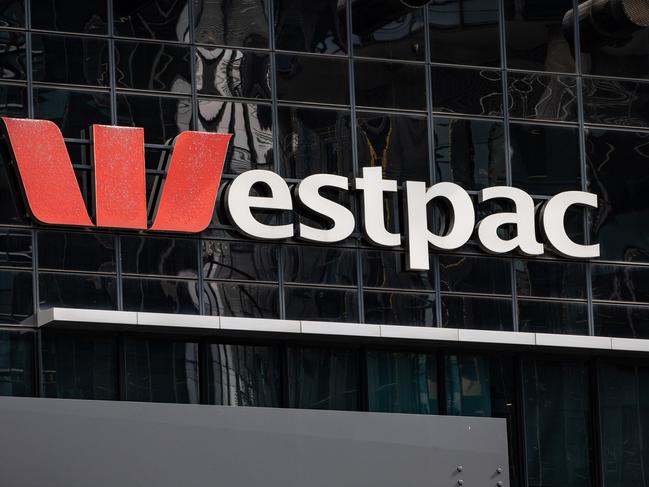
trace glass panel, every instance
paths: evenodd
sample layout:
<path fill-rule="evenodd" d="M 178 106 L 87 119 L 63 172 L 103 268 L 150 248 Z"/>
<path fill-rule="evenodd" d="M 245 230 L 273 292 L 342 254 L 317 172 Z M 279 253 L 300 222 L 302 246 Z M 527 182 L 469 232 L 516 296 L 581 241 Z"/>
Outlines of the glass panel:
<path fill-rule="evenodd" d="M 511 271 L 509 260 L 464 256 L 449 256 L 441 255 L 440 260 L 440 268 L 441 290 L 446 291 L 473 293 L 502 294 L 511 294 Z"/>
<path fill-rule="evenodd" d="M 42 269 L 52 269 L 86 271 L 110 273 L 115 272 L 115 236 L 104 234 L 73 233 L 55 232 L 46 232 L 38 231 L 39 255 L 38 265 Z"/>
<path fill-rule="evenodd" d="M 583 78 L 584 114 L 586 123 L 627 126 L 649 127 L 649 115 L 646 108 L 649 101 L 649 84 L 640 82 L 634 82 L 611 79 Z"/>
<path fill-rule="evenodd" d="M 578 487 L 592 487 L 590 458 L 591 450 L 589 435 L 590 421 L 590 410 L 587 368 L 582 364 L 556 361 L 524 360 L 522 369 L 524 396 L 524 403 L 527 479 L 529 487 L 549 487 L 553 486 Z"/>
<path fill-rule="evenodd" d="M 192 239 L 179 239 L 132 237 L 122 236 L 121 240 L 122 260 L 122 271 L 126 273 L 163 275 L 183 277 L 196 277 L 198 266 L 198 253 L 197 241 Z"/>
<path fill-rule="evenodd" d="M 619 337 L 649 339 L 649 307 L 595 304 L 593 307 L 593 316 L 595 335 Z"/>
<path fill-rule="evenodd" d="M 344 59 L 336 59 L 313 56 L 301 56 L 285 54 L 278 54 L 275 56 L 277 71 L 276 75 L 277 91 L 278 100 L 305 102 L 326 103 L 344 105 L 349 104 L 348 60 Z"/>
<path fill-rule="evenodd" d="M 182 131 L 189 130 L 192 113 L 191 98 L 178 98 L 151 96 L 145 96 L 117 94 L 117 124 L 144 128 L 144 134 L 146 143 L 168 144 Z"/>
<path fill-rule="evenodd" d="M 33 333 L 0 331 L 0 396 L 33 396 L 35 392 L 34 387 L 34 337 Z"/>
<path fill-rule="evenodd" d="M 219 282 L 206 282 L 204 286 L 204 298 L 205 314 L 214 315 L 259 318 L 279 318 L 279 292 L 277 286 L 267 285 L 254 285 Z"/>
<path fill-rule="evenodd" d="M 350 117 L 349 112 L 341 111 L 311 109 L 292 107 L 278 107 L 279 146 L 281 151 L 282 172 L 286 177 L 295 178 L 303 178 L 316 173 L 330 173 L 348 176 L 352 176 L 352 155 Z"/>
<path fill-rule="evenodd" d="M 2 78 L 9 80 L 26 80 L 25 35 L 21 33 L 8 31 L 0 31 L 0 67 L 2 70 Z"/>
<path fill-rule="evenodd" d="M 17 27 L 25 25 L 25 9 L 24 0 L 4 0 L 0 5 L 0 26 L 6 26 Z"/>
<path fill-rule="evenodd" d="M 426 79 L 423 65 L 388 62 L 358 61 L 354 61 L 354 70 L 356 102 L 357 106 L 385 108 L 426 111 Z"/>
<path fill-rule="evenodd" d="M 506 22 L 507 54 L 507 64 L 509 68 L 542 71 L 567 72 L 574 72 L 575 68 L 574 51 L 574 27 L 570 17 L 564 17 L 572 10 L 573 4 L 572 0 L 504 0 L 504 6 Z"/>
<path fill-rule="evenodd" d="M 335 54 L 343 54 L 347 52 L 346 13 L 346 0 L 309 0 L 307 9 L 302 1 L 286 0 L 274 0 L 275 24 L 276 48 L 283 50 L 300 51 Z"/>
<path fill-rule="evenodd" d="M 435 326 L 436 317 L 435 294 L 408 293 L 388 293 L 372 292 L 366 291 L 364 295 L 365 321 L 369 323 L 422 326 Z"/>
<path fill-rule="evenodd" d="M 156 0 L 141 2 L 135 2 L 131 0 L 113 0 L 115 34 L 119 36 L 147 38 L 166 40 L 189 41 L 189 21 L 188 0 Z"/>
<path fill-rule="evenodd" d="M 8 230 L 6 231 L 0 231 L 0 265 L 25 268 L 31 268 L 32 264 L 32 239 L 30 233 L 17 231 Z"/>
<path fill-rule="evenodd" d="M 511 157 L 513 185 L 518 187 L 532 194 L 543 195 L 552 195 L 564 191 L 581 189 L 580 179 L 581 167 L 578 128 L 553 126 L 519 124 L 511 123 L 510 127 Z"/>
<path fill-rule="evenodd" d="M 364 250 L 360 252 L 363 260 L 363 277 L 364 287 L 404 289 L 411 289 L 434 290 L 435 286 L 434 271 L 432 270 L 419 272 L 407 270 L 405 263 L 405 254 L 401 252 Z"/>
<path fill-rule="evenodd" d="M 45 397 L 76 399 L 117 400 L 118 396 L 117 361 L 117 346 L 115 338 L 107 337 L 58 333 L 43 333 L 42 337 L 43 359 L 43 385 Z"/>
<path fill-rule="evenodd" d="M 356 291 L 307 287 L 294 287 L 286 286 L 285 291 L 286 299 L 286 318 L 297 320 L 334 321 L 347 322 L 358 322 L 358 300 Z"/>
<path fill-rule="evenodd" d="M 535 260 L 515 260 L 514 264 L 516 272 L 518 294 L 522 296 L 530 296 L 586 299 L 586 268 L 584 264 Z"/>
<path fill-rule="evenodd" d="M 223 171 L 230 174 L 237 174 L 252 169 L 259 169 L 274 170 L 273 157 L 272 108 L 268 105 L 249 103 L 228 102 L 210 99 L 200 99 L 198 103 L 198 123 L 200 131 L 211 132 L 229 133 L 234 135 L 230 141 Z"/>
<path fill-rule="evenodd" d="M 463 416 L 484 416 L 488 417 L 492 416 L 491 393 L 491 380 L 489 362 L 485 357 L 456 355 L 445 355 L 446 402 L 446 410 L 448 415 Z"/>
<path fill-rule="evenodd" d="M 355 350 L 337 349 L 306 349 L 288 348 L 288 376 L 289 408 L 344 410 L 356 410 L 360 409 L 359 392 L 359 356 Z"/>
<path fill-rule="evenodd" d="M 478 190 L 486 187 L 506 184 L 506 163 L 504 125 L 500 122 L 478 120 L 450 119 L 436 117 L 434 125 L 436 171 L 438 176 L 438 180 L 452 182 L 460 185 L 467 190 Z"/>
<path fill-rule="evenodd" d="M 431 51 L 431 61 L 435 62 L 484 66 L 500 66 L 499 11 L 498 0 L 435 0 L 429 3 L 429 12 Z"/>
<path fill-rule="evenodd" d="M 214 279 L 237 279 L 255 281 L 278 281 L 278 258 L 277 246 L 263 244 L 242 242 L 228 242 L 213 240 L 202 240 L 203 274 L 205 278 Z"/>
<path fill-rule="evenodd" d="M 27 117 L 27 107 L 28 99 L 27 90 L 25 86 L 0 85 L 0 115 L 21 118 Z"/>
<path fill-rule="evenodd" d="M 352 22 L 354 50 L 356 56 L 425 61 L 424 8 L 415 8 L 406 2 L 366 2 L 352 1 Z"/>
<path fill-rule="evenodd" d="M 184 314 L 199 314 L 198 291 L 198 283 L 194 281 L 143 279 L 123 278 L 124 310 Z"/>
<path fill-rule="evenodd" d="M 85 0 L 81 2 L 74 0 L 31 0 L 31 27 L 37 29 L 86 33 L 99 35 L 107 33 L 107 0 Z"/>
<path fill-rule="evenodd" d="M 437 66 L 432 66 L 431 70 L 432 80 L 432 100 L 434 112 L 490 116 L 499 117 L 503 115 L 502 76 L 499 71 L 462 69 Z"/>
<path fill-rule="evenodd" d="M 276 347 L 215 344 L 210 344 L 208 350 L 208 403 L 233 406 L 280 407 L 281 389 L 281 372 L 279 351 Z"/>
<path fill-rule="evenodd" d="M 31 272 L 0 271 L 0 323 L 19 324 L 31 324 L 31 317 L 34 312 L 32 276 Z"/>
<path fill-rule="evenodd" d="M 10 161 L 9 150 L 0 150 L 0 222 L 4 224 L 23 225 L 30 223 L 27 217 L 28 213 L 24 203 L 24 197 L 16 182 L 16 177 L 15 170 Z"/>
<path fill-rule="evenodd" d="M 116 69 L 116 79 L 117 87 L 134 89 L 164 91 L 185 94 L 190 94 L 191 87 L 190 48 L 171 44 L 149 43 L 141 43 L 120 41 L 115 43 Z"/>
<path fill-rule="evenodd" d="M 300 246 L 285 246 L 284 271 L 284 279 L 288 282 L 341 285 L 356 285 L 356 250 L 339 250 L 335 248 Z"/>
<path fill-rule="evenodd" d="M 368 399 L 369 411 L 378 412 L 421 414 L 438 414 L 437 373 L 436 356 L 432 354 L 379 351 L 367 351 Z"/>
<path fill-rule="evenodd" d="M 144 339 L 126 339 L 124 343 L 125 355 L 125 373 L 126 381 L 125 388 L 126 400 L 150 402 L 187 403 L 195 404 L 199 403 L 199 385 L 198 344 L 178 341 L 168 341 Z"/>
<path fill-rule="evenodd" d="M 267 48 L 269 43 L 268 24 L 269 0 L 249 0 L 233 2 L 222 0 L 213 1 L 205 0 L 195 0 L 193 6 L 195 41 L 201 44 L 212 44 L 243 47 L 252 47 Z"/>
<path fill-rule="evenodd" d="M 552 333 L 558 334 L 589 335 L 588 324 L 588 305 L 585 303 L 575 303 L 547 301 L 518 300 L 519 324 L 519 330 L 523 332 Z"/>
<path fill-rule="evenodd" d="M 198 47 L 196 51 L 196 64 L 195 68 L 196 78 L 196 89 L 199 94 L 204 94 L 228 97 L 237 97 L 267 99 L 271 98 L 270 78 L 270 55 L 265 53 L 217 48 L 210 48 Z"/>
<path fill-rule="evenodd" d="M 442 296 L 442 318 L 443 326 L 449 328 L 466 328 L 492 330 L 513 330 L 512 313 L 512 306 L 511 299 L 478 298 L 455 296 Z"/>
<path fill-rule="evenodd" d="M 428 126 L 426 118 L 381 114 L 365 114 L 359 113 L 357 118 L 358 142 L 358 161 L 360 167 L 382 167 L 384 179 L 395 179 L 401 182 L 406 180 L 429 181 L 428 134 Z"/>
<path fill-rule="evenodd" d="M 509 117 L 542 120 L 576 122 L 577 118 L 576 78 L 568 76 L 560 76 L 532 73 L 521 73 L 508 71 Z"/>
<path fill-rule="evenodd" d="M 649 268 L 644 267 L 592 265 L 593 299 L 619 301 L 642 302 L 649 302 Z"/>
<path fill-rule="evenodd" d="M 45 309 L 51 307 L 65 307 L 95 309 L 116 309 L 116 282 L 115 278 L 93 275 L 95 276 L 68 274 L 61 274 L 39 273 L 39 288 L 40 308 Z"/>

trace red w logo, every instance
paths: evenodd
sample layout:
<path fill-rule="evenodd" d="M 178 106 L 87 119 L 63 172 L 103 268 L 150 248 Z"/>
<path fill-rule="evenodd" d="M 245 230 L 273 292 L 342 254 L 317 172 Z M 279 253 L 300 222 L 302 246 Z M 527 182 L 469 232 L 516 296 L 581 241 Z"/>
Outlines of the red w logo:
<path fill-rule="evenodd" d="M 31 213 L 37 221 L 47 224 L 106 227 L 129 229 L 147 229 L 147 216 L 144 141 L 144 130 L 139 128 L 92 125 L 95 205 L 95 224 L 91 219 L 82 197 L 62 135 L 58 127 L 50 121 L 12 118 L 3 117 L 10 144 Z M 226 154 L 231 135 L 185 131 L 176 137 L 168 170 L 150 230 L 197 233 L 205 229 L 211 220 Z"/>

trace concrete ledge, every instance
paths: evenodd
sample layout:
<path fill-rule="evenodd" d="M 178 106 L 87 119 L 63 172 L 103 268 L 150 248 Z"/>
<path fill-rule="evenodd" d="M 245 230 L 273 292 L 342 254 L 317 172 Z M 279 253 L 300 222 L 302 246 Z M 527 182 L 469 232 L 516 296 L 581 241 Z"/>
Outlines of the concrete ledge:
<path fill-rule="evenodd" d="M 380 325 L 381 336 L 385 338 L 414 339 L 424 340 L 459 341 L 458 329 L 448 328 L 426 327 L 403 326 L 397 325 Z"/>
<path fill-rule="evenodd" d="M 179 314 L 157 313 L 151 313 L 137 312 L 137 325 L 172 327 L 195 328 L 220 329 L 220 316 L 210 316 Z"/>
<path fill-rule="evenodd" d="M 353 323 L 327 322 L 301 321 L 301 332 L 305 334 L 321 334 L 332 335 L 355 336 L 380 337 L 381 335 L 379 325 Z"/>
<path fill-rule="evenodd" d="M 563 347 L 572 348 L 601 349 L 612 349 L 611 337 L 586 336 L 574 335 L 552 334 L 536 333 L 536 345 L 541 346 Z"/>
<path fill-rule="evenodd" d="M 612 349 L 615 350 L 626 351 L 649 352 L 649 340 L 643 339 L 616 338 L 612 338 Z"/>
<path fill-rule="evenodd" d="M 300 321 L 289 320 L 269 319 L 230 317 L 221 317 L 221 329 L 226 330 L 254 331 L 267 332 L 290 333 L 300 333 Z"/>
<path fill-rule="evenodd" d="M 63 308 L 54 307 L 39 312 L 37 316 L 37 326 L 41 327 L 53 322 L 84 323 L 92 322 L 93 323 L 112 324 L 137 325 L 137 312 L 104 310 L 89 309 Z"/>
<path fill-rule="evenodd" d="M 535 345 L 535 337 L 533 333 L 483 330 L 463 329 L 459 329 L 459 341 L 464 342 L 489 343 L 511 344 L 520 345 Z"/>

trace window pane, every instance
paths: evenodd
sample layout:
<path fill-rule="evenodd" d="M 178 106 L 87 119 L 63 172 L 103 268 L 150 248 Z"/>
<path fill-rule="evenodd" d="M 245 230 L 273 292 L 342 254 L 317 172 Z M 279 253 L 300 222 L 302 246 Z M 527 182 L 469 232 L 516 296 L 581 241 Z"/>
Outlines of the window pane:
<path fill-rule="evenodd" d="M 99 35 L 107 33 L 107 0 L 85 0 L 81 3 L 77 0 L 31 0 L 31 27 L 37 29 L 86 33 Z"/>
<path fill-rule="evenodd" d="M 367 356 L 368 394 L 369 411 L 396 413 L 425 414 L 438 414 L 437 376 L 436 357 L 432 354 L 410 353 L 406 352 L 368 351 Z"/>
<path fill-rule="evenodd" d="M 4 266 L 8 266 L 26 268 L 30 268 L 32 264 L 32 238 L 30 232 L 26 231 L 7 230 L 5 231 L 0 231 L 0 264 Z"/>
<path fill-rule="evenodd" d="M 356 250 L 339 250 L 335 248 L 300 246 L 285 246 L 284 273 L 284 279 L 288 282 L 339 285 L 356 285 Z"/>
<path fill-rule="evenodd" d="M 344 105 L 349 104 L 348 60 L 344 59 L 336 59 L 313 56 L 303 56 L 284 54 L 278 54 L 275 56 L 277 71 L 276 75 L 277 81 L 277 96 L 279 100 L 304 102 L 325 103 Z"/>
<path fill-rule="evenodd" d="M 1 75 L 3 79 L 10 80 L 26 80 L 25 35 L 21 33 L 9 31 L 0 31 L 0 59 Z"/>
<path fill-rule="evenodd" d="M 258 318 L 279 318 L 279 293 L 277 285 L 255 285 L 219 282 L 205 282 L 204 287 L 204 298 L 205 314 L 212 315 Z"/>
<path fill-rule="evenodd" d="M 121 240 L 122 260 L 122 272 L 127 273 L 162 275 L 185 277 L 196 277 L 198 268 L 198 250 L 197 241 L 192 239 L 178 239 L 135 237 L 122 236 Z"/>
<path fill-rule="evenodd" d="M 586 268 L 584 264 L 554 261 L 528 260 L 515 260 L 514 264 L 516 273 L 518 295 L 525 296 L 586 299 Z"/>
<path fill-rule="evenodd" d="M 71 270 L 115 273 L 115 237 L 111 235 L 99 234 L 57 232 L 45 232 L 38 232 L 39 255 L 38 264 L 41 269 Z"/>
<path fill-rule="evenodd" d="M 270 79 L 270 54 L 250 51 L 233 50 L 220 48 L 207 48 L 201 47 L 196 49 L 196 88 L 198 93 L 226 97 L 237 97 L 267 99 L 271 98 Z"/>
<path fill-rule="evenodd" d="M 431 67 L 432 85 L 433 111 L 440 113 L 451 113 L 499 117 L 503 115 L 502 76 L 500 71 L 463 69 L 437 66 Z"/>
<path fill-rule="evenodd" d="M 576 81 L 575 77 L 550 75 L 535 73 L 523 73 L 508 71 L 509 112 L 511 117 L 529 119 L 573 122 L 577 122 L 577 110 Z"/>
<path fill-rule="evenodd" d="M 59 274 L 39 273 L 39 286 L 40 308 L 59 307 L 87 308 L 92 309 L 116 309 L 116 280 L 110 277 L 66 274 Z"/>
<path fill-rule="evenodd" d="M 189 130 L 192 113 L 191 102 L 190 98 L 179 98 L 117 94 L 117 124 L 120 125 L 140 127 L 144 128 L 144 135 L 146 143 L 168 144 L 182 131 Z"/>
<path fill-rule="evenodd" d="M 590 406 L 588 388 L 588 376 L 586 367 L 581 364 L 555 361 L 527 360 L 523 362 L 522 372 L 523 376 L 527 479 L 529 487 L 549 487 L 553 486 L 578 487 L 589 487 L 593 484 L 591 480 L 591 449 L 589 436 L 590 420 Z"/>
<path fill-rule="evenodd" d="M 45 397 L 77 399 L 114 400 L 118 398 L 117 385 L 117 350 L 116 339 L 109 337 L 98 337 L 86 335 L 76 335 L 61 333 L 44 333 L 42 337 L 43 357 L 43 383 Z"/>
<path fill-rule="evenodd" d="M 406 256 L 403 252 L 386 251 L 364 250 L 360 252 L 363 260 L 363 277 L 364 287 L 385 288 L 404 289 L 408 290 L 412 289 L 435 290 L 434 270 L 420 272 L 407 270 L 405 263 Z"/>
<path fill-rule="evenodd" d="M 446 291 L 473 293 L 504 294 L 511 294 L 511 274 L 509 261 L 504 259 L 488 258 L 465 256 L 449 256 L 441 255 L 440 260 L 440 268 L 441 290 Z"/>
<path fill-rule="evenodd" d="M 26 272 L 0 271 L 0 323 L 11 324 L 31 324 L 31 318 L 34 312 L 32 273 Z"/>
<path fill-rule="evenodd" d="M 354 70 L 356 102 L 358 106 L 425 111 L 426 107 L 426 79 L 423 65 L 388 62 L 358 61 L 354 61 Z"/>
<path fill-rule="evenodd" d="M 344 410 L 356 410 L 360 409 L 359 398 L 359 357 L 357 351 L 342 349 L 304 349 L 288 348 L 288 368 L 289 408 Z"/>
<path fill-rule="evenodd" d="M 490 330 L 513 330 L 512 313 L 512 306 L 511 299 L 480 298 L 448 296 L 442 296 L 442 314 L 443 326 L 449 328 L 481 329 Z"/>
<path fill-rule="evenodd" d="M 34 337 L 33 333 L 0 331 L 0 396 L 34 396 Z"/>
<path fill-rule="evenodd" d="M 206 279 L 236 279 L 256 281 L 278 281 L 278 264 L 277 247 L 270 245 L 260 245 L 256 243 L 240 242 L 229 242 L 214 240 L 202 240 L 203 252 L 203 274 Z"/>
<path fill-rule="evenodd" d="M 5 0 L 0 7 L 0 26 L 8 26 L 15 27 L 24 26 L 25 22 L 25 9 L 24 0 Z"/>
<path fill-rule="evenodd" d="M 593 308 L 595 335 L 647 339 L 649 338 L 649 307 L 595 304 Z"/>
<path fill-rule="evenodd" d="M 592 268 L 593 290 L 593 299 L 620 301 L 643 302 L 649 302 L 649 268 L 644 267 L 601 265 L 594 265 Z"/>
<path fill-rule="evenodd" d="M 170 280 L 123 278 L 124 310 L 133 311 L 190 314 L 199 314 L 198 289 L 198 282 L 191 280 Z"/>
<path fill-rule="evenodd" d="M 195 41 L 201 44 L 212 44 L 243 47 L 252 47 L 267 48 L 269 43 L 268 26 L 268 14 L 270 10 L 270 0 L 250 0 L 238 2 L 216 1 L 195 1 L 193 6 Z"/>
<path fill-rule="evenodd" d="M 125 351 L 126 399 L 132 401 L 182 403 L 198 404 L 199 397 L 198 344 L 185 342 L 142 339 L 126 339 L 124 345 Z"/>
<path fill-rule="evenodd" d="M 287 286 L 285 290 L 286 300 L 286 318 L 297 320 L 333 321 L 350 322 L 358 322 L 358 299 L 356 290 L 345 290 L 307 287 L 293 287 Z"/>
<path fill-rule="evenodd" d="M 0 85 L 0 115 L 21 118 L 27 117 L 27 107 L 28 99 L 27 90 L 25 86 Z"/>
<path fill-rule="evenodd" d="M 435 294 L 409 293 L 391 293 L 369 292 L 364 292 L 365 322 L 380 324 L 410 325 L 417 326 L 435 326 L 436 319 L 435 312 Z"/>
<path fill-rule="evenodd" d="M 210 344 L 208 351 L 208 404 L 214 404 L 236 406 L 279 407 L 281 394 L 280 381 L 280 355 L 278 349 L 264 346 L 224 345 Z"/>
<path fill-rule="evenodd" d="M 611 79 L 583 78 L 584 114 L 586 123 L 642 127 L 649 127 L 649 115 L 646 108 L 649 101 L 649 84 L 642 82 L 634 82 Z"/>
<path fill-rule="evenodd" d="M 167 1 L 163 0 L 155 0 L 143 2 L 134 2 L 130 0 L 113 0 L 115 34 L 119 36 L 147 38 L 166 40 L 189 41 L 188 0 Z"/>
<path fill-rule="evenodd" d="M 549 301 L 518 300 L 519 324 L 519 330 L 523 332 L 552 333 L 561 333 L 577 335 L 588 335 L 588 305 L 585 303 L 573 303 Z"/>
<path fill-rule="evenodd" d="M 445 355 L 446 397 L 446 410 L 448 415 L 463 416 L 484 416 L 488 417 L 492 416 L 491 395 L 491 379 L 488 359 L 483 357 L 456 355 Z"/>

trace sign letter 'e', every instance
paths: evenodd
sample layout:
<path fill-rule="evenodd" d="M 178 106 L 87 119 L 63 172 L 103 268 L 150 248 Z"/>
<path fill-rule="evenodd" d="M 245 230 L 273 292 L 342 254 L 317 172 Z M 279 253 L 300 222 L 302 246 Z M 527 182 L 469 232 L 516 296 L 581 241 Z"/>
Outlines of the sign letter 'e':
<path fill-rule="evenodd" d="M 226 207 L 234 225 L 242 232 L 250 237 L 262 239 L 281 239 L 293 237 L 293 224 L 275 225 L 269 225 L 261 223 L 251 213 L 251 208 L 279 210 L 292 210 L 293 206 L 290 191 L 285 181 L 278 175 L 270 171 L 260 170 L 250 170 L 239 175 L 229 186 L 226 191 Z M 253 186 L 260 184 L 266 187 L 270 191 L 270 196 L 250 196 Z"/>
<path fill-rule="evenodd" d="M 499 254 L 509 252 L 517 248 L 525 255 L 542 255 L 544 250 L 543 245 L 536 240 L 535 227 L 535 206 L 532 197 L 522 190 L 513 187 L 503 186 L 498 186 L 483 189 L 479 194 L 479 202 L 497 199 L 509 199 L 515 204 L 515 212 L 505 212 L 488 215 L 477 225 L 477 231 L 480 244 L 486 251 Z M 508 224 L 516 224 L 516 235 L 507 241 L 499 237 L 497 232 L 499 227 Z"/>
<path fill-rule="evenodd" d="M 583 245 L 575 243 L 568 237 L 564 223 L 566 210 L 571 206 L 576 205 L 588 206 L 594 208 L 598 207 L 597 196 L 593 193 L 578 191 L 568 191 L 557 194 L 553 197 L 542 207 L 541 216 L 543 230 L 547 239 L 557 253 L 566 257 L 583 258 L 592 258 L 599 257 L 600 253 L 600 248 L 599 244 L 589 245 Z"/>
<path fill-rule="evenodd" d="M 364 191 L 362 199 L 363 204 L 364 220 L 363 226 L 367 239 L 375 245 L 386 247 L 400 246 L 402 235 L 391 233 L 385 229 L 383 192 L 397 192 L 397 182 L 393 180 L 383 180 L 382 175 L 382 167 L 363 167 L 363 177 L 355 179 L 355 189 Z"/>
<path fill-rule="evenodd" d="M 406 181 L 408 261 L 407 266 L 409 270 L 429 270 L 429 261 L 428 244 L 439 250 L 451 250 L 459 248 L 467 242 L 471 236 L 475 223 L 475 214 L 472 201 L 466 191 L 454 183 L 444 182 L 433 185 L 427 189 L 424 182 Z M 451 212 L 449 228 L 445 235 L 437 235 L 428 230 L 427 205 L 430 201 L 438 197 L 447 200 Z"/>

